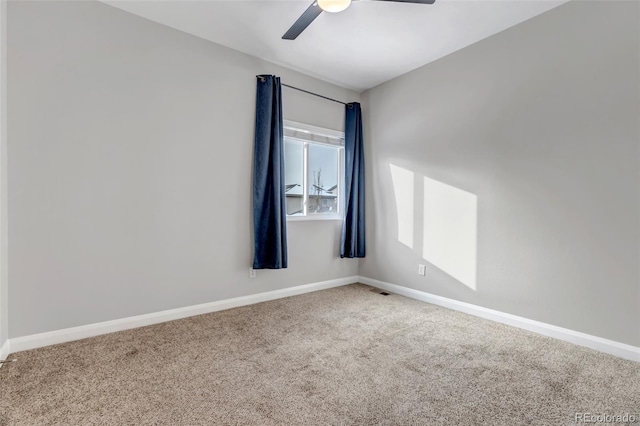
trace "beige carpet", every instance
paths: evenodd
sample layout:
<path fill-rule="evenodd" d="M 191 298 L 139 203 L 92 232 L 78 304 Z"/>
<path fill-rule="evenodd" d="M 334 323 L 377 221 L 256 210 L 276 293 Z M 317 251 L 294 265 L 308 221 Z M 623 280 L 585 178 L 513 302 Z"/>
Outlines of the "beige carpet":
<path fill-rule="evenodd" d="M 640 364 L 399 296 L 373 294 L 367 286 L 357 284 L 15 354 L 19 361 L 0 368 L 0 425 L 374 425 L 539 425 L 574 424 L 575 412 L 619 414 L 640 412 Z"/>

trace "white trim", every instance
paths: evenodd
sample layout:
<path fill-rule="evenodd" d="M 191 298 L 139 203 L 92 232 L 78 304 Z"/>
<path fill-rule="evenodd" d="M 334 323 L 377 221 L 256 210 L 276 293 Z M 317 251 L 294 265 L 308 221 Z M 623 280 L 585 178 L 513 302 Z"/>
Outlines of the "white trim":
<path fill-rule="evenodd" d="M 164 322 L 263 302 L 346 285 L 358 282 L 380 288 L 404 296 L 497 322 L 509 325 L 627 359 L 640 362 L 640 347 L 633 346 L 506 313 L 435 295 L 417 290 L 361 276 L 347 277 L 250 295 L 241 297 L 120 319 L 15 338 L 7 340 L 0 349 L 0 359 L 5 359 L 11 353 L 116 332 Z"/>
<path fill-rule="evenodd" d="M 284 134 L 285 142 L 288 140 L 296 140 L 303 144 L 303 173 L 302 194 L 288 194 L 302 197 L 303 203 L 302 214 L 286 215 L 288 221 L 331 220 L 343 220 L 345 207 L 344 206 L 345 180 L 344 175 L 345 165 L 344 144 L 340 144 L 324 143 L 313 138 L 314 135 L 319 135 L 332 133 L 337 134 L 342 134 L 342 140 L 344 143 L 344 133 L 309 125 L 289 121 L 285 120 L 285 129 L 297 129 L 304 133 L 301 137 Z M 310 185 L 309 166 L 309 152 L 311 144 L 316 145 L 325 145 L 337 150 L 338 156 L 338 166 L 337 197 L 336 201 L 337 205 L 337 212 L 330 214 L 321 213 L 319 214 L 309 212 L 309 202 L 311 195 L 309 192 Z"/>
<path fill-rule="evenodd" d="M 327 137 L 337 139 L 344 141 L 345 136 L 345 132 L 337 130 L 320 127 L 298 122 L 293 121 L 289 120 L 283 120 L 283 128 L 284 128 L 296 131 L 300 131 L 304 133 L 309 133 Z M 302 139 L 305 140 L 310 140 L 308 139 Z"/>
<path fill-rule="evenodd" d="M 309 164 L 309 145 L 306 141 L 303 144 L 303 216 L 306 217 L 308 216 L 308 211 L 309 189 L 309 178 L 308 174 Z M 286 164 L 285 167 L 286 170 Z M 286 199 L 286 193 L 285 196 Z"/>
<path fill-rule="evenodd" d="M 335 220 L 341 221 L 344 219 L 341 215 L 327 214 L 326 215 L 320 214 L 310 214 L 306 216 L 300 215 L 290 215 L 286 216 L 286 220 L 291 222 L 304 221 L 330 220 Z"/>
<path fill-rule="evenodd" d="M 0 349 L 0 360 L 6 360 L 10 353 L 10 340 L 6 340 Z M 0 364 L 1 368 L 2 364 Z"/>
<path fill-rule="evenodd" d="M 258 303 L 322 290 L 358 282 L 358 276 L 352 276 L 271 291 L 224 300 L 136 316 L 86 325 L 10 339 L 5 345 L 8 351 L 10 341 L 11 352 L 17 352 L 77 340 L 109 333 L 131 329 L 174 320 Z"/>
<path fill-rule="evenodd" d="M 640 362 L 640 347 L 633 346 L 572 330 L 510 314 L 439 296 L 402 286 L 360 276 L 358 282 L 380 288 L 404 296 L 472 315 L 534 332 L 543 335 L 582 346 L 630 360 Z"/>

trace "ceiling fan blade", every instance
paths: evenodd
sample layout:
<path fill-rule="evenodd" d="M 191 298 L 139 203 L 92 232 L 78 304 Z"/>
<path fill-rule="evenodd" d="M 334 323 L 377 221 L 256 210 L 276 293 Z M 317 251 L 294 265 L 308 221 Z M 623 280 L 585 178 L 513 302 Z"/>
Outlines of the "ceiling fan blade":
<path fill-rule="evenodd" d="M 319 6 L 315 0 L 305 11 L 292 26 L 283 36 L 282 39 L 289 40 L 294 40 L 321 14 L 323 10 Z"/>
<path fill-rule="evenodd" d="M 420 4 L 432 4 L 436 1 L 434 0 L 372 0 L 374 1 L 378 1 L 397 2 L 411 3 Z"/>

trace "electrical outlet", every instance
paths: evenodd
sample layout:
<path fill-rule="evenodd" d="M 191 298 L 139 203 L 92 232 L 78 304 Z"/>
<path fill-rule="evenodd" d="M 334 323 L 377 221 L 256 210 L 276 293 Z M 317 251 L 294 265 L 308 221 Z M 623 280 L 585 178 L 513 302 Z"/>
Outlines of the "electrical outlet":
<path fill-rule="evenodd" d="M 419 264 L 418 269 L 418 274 L 422 276 L 425 276 L 426 274 L 426 265 L 422 264 Z"/>
<path fill-rule="evenodd" d="M 249 277 L 251 278 L 255 278 L 256 276 L 256 270 L 252 268 L 249 268 Z"/>

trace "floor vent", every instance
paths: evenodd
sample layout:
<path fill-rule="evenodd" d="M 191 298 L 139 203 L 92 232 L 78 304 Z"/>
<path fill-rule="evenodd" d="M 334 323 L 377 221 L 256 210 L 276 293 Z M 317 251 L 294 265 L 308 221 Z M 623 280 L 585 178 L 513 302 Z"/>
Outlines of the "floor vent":
<path fill-rule="evenodd" d="M 386 296 L 390 295 L 391 294 L 383 290 L 375 288 L 372 288 L 370 291 L 378 294 Z"/>

